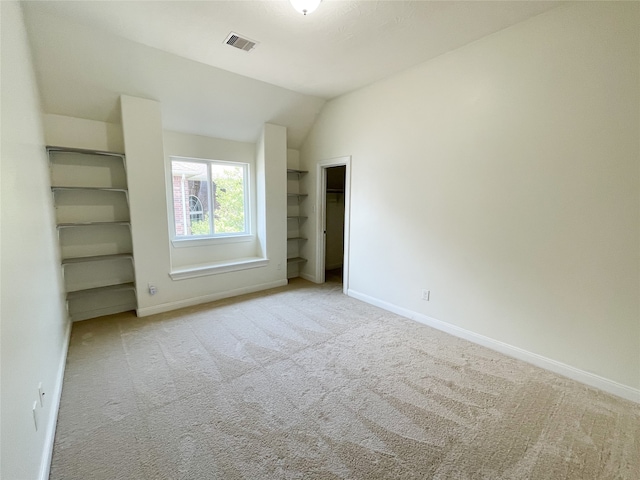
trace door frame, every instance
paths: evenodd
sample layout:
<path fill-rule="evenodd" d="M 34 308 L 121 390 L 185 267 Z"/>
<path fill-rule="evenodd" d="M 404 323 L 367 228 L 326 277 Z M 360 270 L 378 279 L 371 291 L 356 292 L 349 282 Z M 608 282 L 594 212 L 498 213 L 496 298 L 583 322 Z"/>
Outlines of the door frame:
<path fill-rule="evenodd" d="M 346 156 L 323 160 L 317 162 L 317 167 L 316 176 L 317 180 L 316 191 L 316 209 L 317 213 L 316 218 L 316 283 L 324 283 L 325 281 L 326 223 L 326 196 L 327 168 L 341 166 L 345 166 L 345 188 L 344 197 L 345 201 L 344 230 L 343 284 L 343 293 L 347 294 L 349 286 L 350 231 L 350 219 L 351 161 L 351 156 Z"/>

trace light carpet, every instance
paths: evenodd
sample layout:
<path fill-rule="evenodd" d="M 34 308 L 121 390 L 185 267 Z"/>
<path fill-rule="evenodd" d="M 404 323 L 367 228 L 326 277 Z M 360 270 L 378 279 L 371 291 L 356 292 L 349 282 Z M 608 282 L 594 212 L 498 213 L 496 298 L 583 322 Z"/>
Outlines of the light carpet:
<path fill-rule="evenodd" d="M 339 283 L 316 285 L 296 279 L 287 287 L 143 318 L 125 314 L 84 321 L 73 325 L 51 468 L 51 479 L 560 479 L 640 479 L 640 406 L 342 295 Z"/>

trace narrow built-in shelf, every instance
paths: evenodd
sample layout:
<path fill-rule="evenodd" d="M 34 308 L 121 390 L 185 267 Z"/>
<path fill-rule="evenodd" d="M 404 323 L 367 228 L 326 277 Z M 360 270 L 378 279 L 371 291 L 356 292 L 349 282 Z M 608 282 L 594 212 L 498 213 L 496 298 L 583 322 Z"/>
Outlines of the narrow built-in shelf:
<path fill-rule="evenodd" d="M 306 213 L 298 211 L 309 195 L 306 193 L 299 193 L 301 177 L 309 172 L 305 170 L 301 170 L 289 168 L 286 172 L 295 178 L 289 178 L 290 183 L 295 181 L 296 184 L 290 187 L 292 191 L 287 193 L 287 199 L 295 199 L 289 201 L 287 206 L 292 208 L 288 213 L 287 220 L 296 223 L 288 226 L 287 247 L 288 256 L 287 261 L 288 268 L 287 277 L 292 278 L 299 275 L 303 263 L 308 261 L 305 258 L 298 256 L 302 242 L 307 240 L 301 231 L 302 224 L 306 221 L 308 217 L 304 215 L 295 215 L 301 213 Z M 296 227 L 295 231 L 289 227 Z M 294 209 L 294 204 L 297 204 Z"/>
<path fill-rule="evenodd" d="M 135 291 L 135 286 L 133 282 L 128 282 L 119 284 L 105 286 L 86 289 L 69 291 L 67 294 L 67 300 L 93 294 L 98 294 L 106 292 L 115 292 L 122 291 L 131 290 Z"/>
<path fill-rule="evenodd" d="M 61 261 L 62 265 L 66 265 L 73 264 L 94 262 L 111 260 L 124 259 L 132 259 L 133 257 L 132 253 L 124 253 L 120 254 L 116 254 L 102 255 L 92 256 L 78 257 L 66 258 Z"/>
<path fill-rule="evenodd" d="M 53 146 L 47 146 L 51 179 L 51 190 L 58 217 L 57 226 L 61 250 L 67 255 L 61 262 L 67 293 L 67 309 L 72 322 L 137 309 L 133 256 L 131 250 L 129 200 L 126 177 L 126 162 L 124 154 Z M 116 246 L 114 250 L 105 246 L 114 242 Z M 125 211 L 123 200 L 128 204 Z M 110 215 L 105 214 L 107 210 L 112 210 Z M 94 201 L 99 203 L 94 210 Z"/>
<path fill-rule="evenodd" d="M 104 156 L 113 157 L 124 158 L 124 154 L 120 153 L 104 151 L 97 150 L 93 150 L 77 148 L 54 146 L 47 146 L 46 148 L 47 152 L 74 153 L 78 153 L 82 154 Z"/>
<path fill-rule="evenodd" d="M 292 264 L 305 262 L 308 261 L 304 258 L 300 257 L 294 257 L 292 258 L 288 258 L 287 260 L 287 264 Z"/>
<path fill-rule="evenodd" d="M 51 188 L 53 192 L 58 191 L 66 190 L 79 191 L 83 190 L 94 191 L 106 191 L 121 192 L 126 193 L 127 189 L 122 188 L 106 187 L 91 187 L 69 186 L 52 186 Z"/>
<path fill-rule="evenodd" d="M 67 223 L 61 223 L 57 225 L 57 229 L 64 228 L 76 227 L 97 226 L 115 226 L 119 225 L 126 226 L 130 226 L 130 221 L 117 221 L 115 222 L 89 222 Z"/>

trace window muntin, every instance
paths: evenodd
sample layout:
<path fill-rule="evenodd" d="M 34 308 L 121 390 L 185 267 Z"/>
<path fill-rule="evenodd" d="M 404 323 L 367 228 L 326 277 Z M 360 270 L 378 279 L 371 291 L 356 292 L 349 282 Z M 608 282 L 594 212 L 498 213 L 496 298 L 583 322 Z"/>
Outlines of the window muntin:
<path fill-rule="evenodd" d="M 191 222 L 198 221 L 203 221 L 205 217 L 204 216 L 204 209 L 202 201 L 195 195 L 191 195 L 189 199 L 189 207 Z"/>
<path fill-rule="evenodd" d="M 248 189 L 248 164 L 231 162 L 171 157 L 171 177 L 173 204 L 174 235 L 176 239 L 225 237 L 249 234 Z"/>

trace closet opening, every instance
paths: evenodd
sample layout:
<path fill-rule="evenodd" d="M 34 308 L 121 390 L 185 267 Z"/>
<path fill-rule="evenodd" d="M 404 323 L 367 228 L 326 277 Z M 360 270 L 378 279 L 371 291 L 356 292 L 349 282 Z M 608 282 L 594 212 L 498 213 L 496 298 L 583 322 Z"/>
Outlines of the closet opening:
<path fill-rule="evenodd" d="M 325 245 L 324 262 L 325 282 L 338 283 L 343 284 L 344 263 L 345 215 L 345 191 L 346 165 L 325 168 L 326 178 L 324 193 L 325 216 L 324 227 Z"/>

